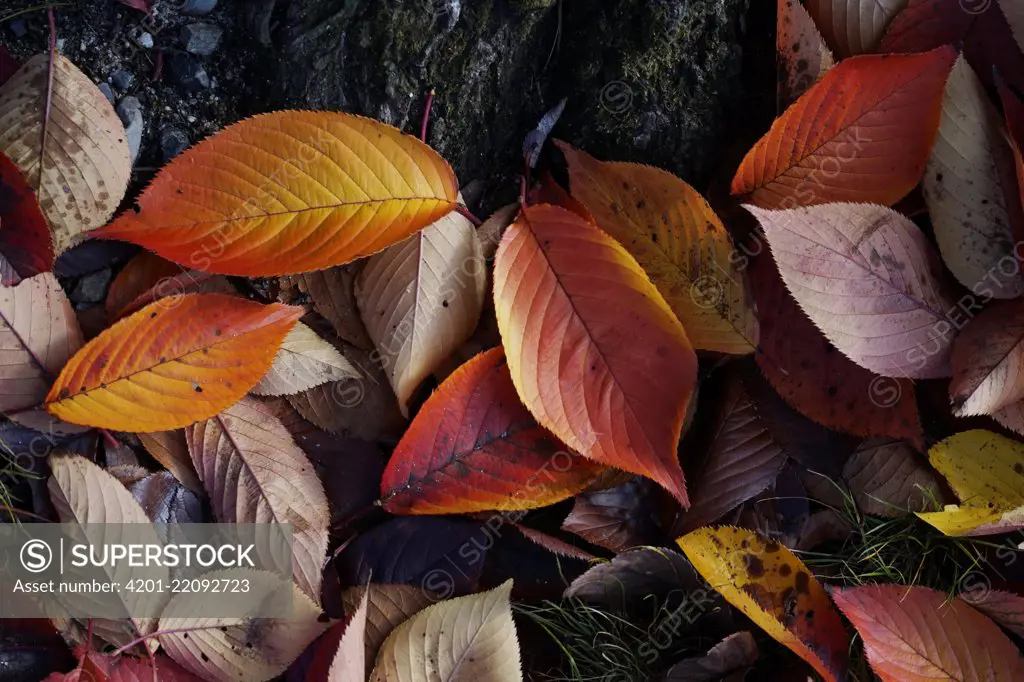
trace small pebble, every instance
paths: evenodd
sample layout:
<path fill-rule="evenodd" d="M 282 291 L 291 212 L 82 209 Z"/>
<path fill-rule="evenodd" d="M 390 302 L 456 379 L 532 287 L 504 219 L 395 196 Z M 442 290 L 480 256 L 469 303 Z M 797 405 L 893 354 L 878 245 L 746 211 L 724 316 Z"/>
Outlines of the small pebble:
<path fill-rule="evenodd" d="M 175 127 L 169 127 L 161 130 L 160 141 L 161 148 L 165 161 L 169 161 L 187 148 L 190 144 L 190 140 L 185 132 Z"/>
<path fill-rule="evenodd" d="M 119 90 L 124 91 L 128 90 L 131 86 L 134 80 L 134 74 L 124 69 L 119 69 L 110 75 L 113 83 Z"/>
<path fill-rule="evenodd" d="M 209 13 L 217 6 L 217 0 L 184 0 L 179 9 L 185 14 L 193 16 L 201 16 Z"/>
<path fill-rule="evenodd" d="M 188 116 L 187 117 L 187 121 L 190 123 L 195 123 L 196 119 L 197 120 L 195 116 L 191 115 L 190 115 Z"/>
<path fill-rule="evenodd" d="M 140 31 L 133 33 L 132 38 L 139 46 L 145 49 L 151 49 L 154 45 L 153 37 L 150 33 L 143 31 Z"/>
<path fill-rule="evenodd" d="M 115 101 L 115 96 L 113 91 L 109 84 L 102 82 L 98 84 L 98 88 L 103 94 L 109 102 L 113 105 Z"/>
<path fill-rule="evenodd" d="M 126 136 L 132 162 L 134 165 L 140 151 L 144 122 L 141 105 L 135 96 L 126 96 L 121 99 L 116 108 L 117 113 L 125 127 Z"/>
<path fill-rule="evenodd" d="M 69 297 L 72 302 L 77 303 L 97 303 L 104 300 L 112 274 L 110 268 L 107 268 L 91 273 L 80 278 Z"/>
<path fill-rule="evenodd" d="M 22 38 L 28 33 L 25 21 L 19 17 L 9 22 L 8 27 L 16 38 Z"/>
<path fill-rule="evenodd" d="M 166 62 L 175 81 L 190 91 L 197 91 L 209 88 L 211 84 L 210 79 L 200 60 L 187 52 L 174 52 Z"/>
<path fill-rule="evenodd" d="M 219 45 L 223 32 L 220 26 L 206 22 L 197 22 L 183 27 L 180 36 L 185 50 L 196 55 L 207 56 L 212 54 Z"/>

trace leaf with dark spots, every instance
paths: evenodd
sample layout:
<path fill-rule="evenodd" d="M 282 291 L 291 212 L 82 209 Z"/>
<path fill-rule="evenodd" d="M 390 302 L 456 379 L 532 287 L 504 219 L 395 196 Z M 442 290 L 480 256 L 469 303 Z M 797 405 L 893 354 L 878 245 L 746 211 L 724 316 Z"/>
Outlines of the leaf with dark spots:
<path fill-rule="evenodd" d="M 476 591 L 486 555 L 495 542 L 495 533 L 482 524 L 439 517 L 424 516 L 396 518 L 381 524 L 360 535 L 339 553 L 335 562 L 343 585 L 358 585 L 370 582 L 382 584 L 389 583 L 421 586 L 444 597 Z"/>

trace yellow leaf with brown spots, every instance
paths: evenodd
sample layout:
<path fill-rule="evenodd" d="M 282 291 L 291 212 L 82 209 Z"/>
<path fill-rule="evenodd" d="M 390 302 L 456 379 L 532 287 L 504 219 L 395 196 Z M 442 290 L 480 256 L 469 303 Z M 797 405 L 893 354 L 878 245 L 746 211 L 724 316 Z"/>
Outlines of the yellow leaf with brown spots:
<path fill-rule="evenodd" d="M 961 505 L 946 505 L 943 511 L 916 514 L 922 519 L 949 536 L 971 536 L 1004 533 L 1024 528 L 1024 444 L 993 432 L 978 429 L 955 434 L 932 447 L 928 454 L 931 464 L 942 474 L 961 501 Z"/>
<path fill-rule="evenodd" d="M 728 602 L 741 611 L 768 634 L 806 661 L 828 682 L 846 680 L 849 634 L 827 594 L 808 569 L 789 549 L 774 541 L 767 541 L 751 531 L 729 526 L 701 528 L 676 540 L 696 569 Z"/>

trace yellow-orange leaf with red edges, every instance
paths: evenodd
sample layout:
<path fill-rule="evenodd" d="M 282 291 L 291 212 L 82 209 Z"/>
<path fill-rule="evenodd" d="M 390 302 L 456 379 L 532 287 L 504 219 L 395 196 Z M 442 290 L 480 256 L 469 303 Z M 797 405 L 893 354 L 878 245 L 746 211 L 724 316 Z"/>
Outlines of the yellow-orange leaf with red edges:
<path fill-rule="evenodd" d="M 676 453 L 684 419 L 696 382 L 696 356 L 678 319 L 634 258 L 614 239 L 575 213 L 549 205 L 526 207 L 504 234 L 495 258 L 494 293 L 496 315 L 512 378 L 519 396 L 538 422 L 578 453 L 602 463 L 652 478 L 688 506 L 683 474 Z"/>
<path fill-rule="evenodd" d="M 458 186 L 450 166 L 428 146 L 390 126 L 362 117 L 335 112 L 282 111 L 259 115 L 234 124 L 179 155 L 159 173 L 138 199 L 138 210 L 129 210 L 92 235 L 137 243 L 184 267 L 228 275 L 265 276 L 301 273 L 339 265 L 376 252 L 402 240 L 456 208 Z"/>
<path fill-rule="evenodd" d="M 185 294 L 162 299 L 121 320 L 84 346 L 67 363 L 45 399 L 48 412 L 71 423 L 130 432 L 152 432 L 183 427 L 212 416 L 240 400 L 268 371 L 285 336 L 303 313 L 303 308 L 278 304 L 265 305 L 222 294 Z"/>
<path fill-rule="evenodd" d="M 508 369 L 503 348 L 499 347 L 480 353 L 456 370 L 427 400 L 390 457 L 381 482 L 382 508 L 394 514 L 441 514 L 496 510 L 523 510 L 551 505 L 581 491 L 603 471 L 604 467 L 569 452 L 548 432 L 541 427 L 519 400 Z"/>
<path fill-rule="evenodd" d="M 937 131 L 945 82 L 957 54 L 953 47 L 947 46 L 923 54 L 867 56 L 848 58 L 827 73 L 776 120 L 767 134 L 747 153 L 732 182 L 732 194 L 749 195 L 750 200 L 762 208 L 790 208 L 830 202 L 863 202 L 893 205 L 919 182 Z"/>
<path fill-rule="evenodd" d="M 697 530 L 677 539 L 678 544 L 699 573 L 729 602 L 776 640 L 805 660 L 828 682 L 841 682 L 846 679 L 849 634 L 824 589 L 798 557 L 777 542 L 765 540 L 750 530 L 727 526 Z"/>

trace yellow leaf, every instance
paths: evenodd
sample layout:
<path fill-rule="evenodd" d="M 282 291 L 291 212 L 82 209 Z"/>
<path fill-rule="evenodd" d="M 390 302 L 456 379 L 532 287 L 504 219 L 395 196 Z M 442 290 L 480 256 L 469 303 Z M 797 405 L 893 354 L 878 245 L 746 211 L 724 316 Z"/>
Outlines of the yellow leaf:
<path fill-rule="evenodd" d="M 942 474 L 961 501 L 961 505 L 948 505 L 940 512 L 917 513 L 919 517 L 947 535 L 962 536 L 996 534 L 1024 528 L 1024 444 L 986 430 L 970 430 L 947 438 L 932 447 L 928 454 L 931 464 Z"/>
<path fill-rule="evenodd" d="M 799 559 L 787 548 L 776 542 L 766 541 L 750 530 L 724 526 L 696 530 L 678 539 L 678 544 L 700 574 L 731 604 L 741 611 L 768 634 L 805 660 L 828 682 L 840 682 L 846 679 L 848 635 L 840 617 L 823 588 Z"/>

